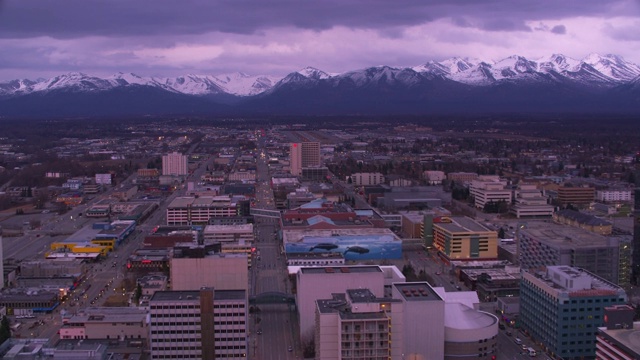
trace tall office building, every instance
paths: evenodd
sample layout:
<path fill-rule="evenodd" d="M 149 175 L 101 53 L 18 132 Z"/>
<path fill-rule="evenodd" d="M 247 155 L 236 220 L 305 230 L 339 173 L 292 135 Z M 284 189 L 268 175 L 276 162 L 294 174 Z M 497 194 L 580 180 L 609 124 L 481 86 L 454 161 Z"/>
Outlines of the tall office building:
<path fill-rule="evenodd" d="M 298 176 L 302 175 L 302 168 L 311 167 L 317 167 L 321 165 L 320 150 L 320 142 L 301 142 L 299 143 L 292 143 L 290 146 L 290 171 L 292 175 Z"/>
<path fill-rule="evenodd" d="M 194 246 L 190 254 L 185 256 L 185 252 L 180 253 L 175 248 L 173 257 L 170 264 L 170 277 L 172 290 L 190 290 L 199 289 L 202 287 L 213 287 L 217 289 L 232 290 L 240 289 L 248 290 L 248 262 L 246 254 L 212 254 L 206 253 L 206 248 L 201 246 Z"/>
<path fill-rule="evenodd" d="M 188 170 L 187 166 L 188 162 L 186 154 L 185 156 L 180 153 L 174 152 L 170 154 L 163 155 L 162 160 L 162 175 L 176 175 L 174 176 L 186 175 L 188 174 Z"/>
<path fill-rule="evenodd" d="M 635 173 L 635 179 L 636 187 L 634 193 L 634 222 L 633 231 L 634 229 L 633 242 L 632 267 L 631 283 L 635 285 L 640 285 L 640 152 L 636 154 L 635 161 L 636 170 Z"/>
<path fill-rule="evenodd" d="M 157 291 L 150 300 L 150 347 L 152 359 L 215 359 L 246 358 L 248 350 L 247 330 L 248 322 L 248 304 L 245 290 L 215 290 L 211 288 L 204 288 L 197 291 Z"/>
<path fill-rule="evenodd" d="M 570 359 L 591 358 L 595 356 L 597 330 L 605 323 L 604 308 L 626 303 L 627 297 L 623 289 L 616 285 L 581 269 L 565 266 L 548 266 L 546 270 L 534 273 L 524 272 L 520 287 L 520 314 L 521 326 L 538 341 L 542 342 L 545 350 L 556 358 Z"/>

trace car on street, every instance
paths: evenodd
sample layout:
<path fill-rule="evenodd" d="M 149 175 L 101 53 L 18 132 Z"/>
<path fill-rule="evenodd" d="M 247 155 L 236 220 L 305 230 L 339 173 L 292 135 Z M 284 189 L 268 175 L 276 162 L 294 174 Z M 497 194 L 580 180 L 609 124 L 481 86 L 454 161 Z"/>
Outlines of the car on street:
<path fill-rule="evenodd" d="M 288 346 L 288 352 L 292 352 L 293 350 L 292 346 Z"/>

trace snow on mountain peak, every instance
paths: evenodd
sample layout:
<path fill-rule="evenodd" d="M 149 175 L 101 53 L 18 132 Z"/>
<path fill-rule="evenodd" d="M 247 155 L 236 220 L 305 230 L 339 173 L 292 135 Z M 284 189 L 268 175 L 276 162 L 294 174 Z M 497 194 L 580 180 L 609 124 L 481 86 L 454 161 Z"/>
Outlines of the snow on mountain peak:
<path fill-rule="evenodd" d="M 592 53 L 583 59 L 583 62 L 591 66 L 599 72 L 611 79 L 619 81 L 629 81 L 640 75 L 640 66 L 626 61 L 620 56 L 611 54 L 601 55 L 596 53 Z"/>
<path fill-rule="evenodd" d="M 224 74 L 212 77 L 211 78 L 214 83 L 215 83 L 226 92 L 234 95 L 245 96 L 256 95 L 272 87 L 280 78 L 278 77 L 261 75 L 253 76 L 240 72 L 235 72 L 237 73 Z"/>
<path fill-rule="evenodd" d="M 546 72 L 553 71 L 559 72 L 566 71 L 577 71 L 580 67 L 581 62 L 580 61 L 566 56 L 561 54 L 553 54 L 541 58 L 536 61 L 538 65 L 538 71 Z"/>
<path fill-rule="evenodd" d="M 298 71 L 297 72 L 305 77 L 312 79 L 320 80 L 329 78 L 330 76 L 329 74 L 323 71 L 313 67 L 308 66 Z"/>

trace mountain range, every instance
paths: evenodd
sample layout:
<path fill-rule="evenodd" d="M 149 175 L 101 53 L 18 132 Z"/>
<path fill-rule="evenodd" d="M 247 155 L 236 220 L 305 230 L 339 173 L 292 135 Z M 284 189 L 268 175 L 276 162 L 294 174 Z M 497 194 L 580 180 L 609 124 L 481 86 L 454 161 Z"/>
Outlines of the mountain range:
<path fill-rule="evenodd" d="M 29 80 L 23 79 L 0 83 L 0 117 L 47 117 L 188 114 L 211 115 L 327 115 L 364 114 L 375 115 L 490 112 L 573 112 L 640 113 L 640 66 L 625 60 L 621 56 L 591 54 L 580 61 L 557 53 L 534 60 L 515 55 L 496 61 L 488 61 L 471 58 L 453 58 L 438 62 L 430 61 L 418 66 L 405 68 L 386 66 L 379 66 L 337 74 L 332 74 L 310 67 L 291 73 L 284 77 L 268 76 L 252 76 L 242 73 L 219 75 L 187 75 L 173 78 L 143 77 L 129 73 L 120 73 L 104 78 L 77 73 L 64 74 L 48 79 Z"/>

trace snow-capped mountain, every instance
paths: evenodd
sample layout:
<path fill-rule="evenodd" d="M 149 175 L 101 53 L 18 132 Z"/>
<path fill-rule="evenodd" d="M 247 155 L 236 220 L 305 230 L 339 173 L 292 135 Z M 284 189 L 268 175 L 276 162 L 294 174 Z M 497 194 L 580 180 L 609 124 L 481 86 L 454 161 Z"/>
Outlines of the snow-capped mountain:
<path fill-rule="evenodd" d="M 211 78 L 225 92 L 232 95 L 245 96 L 255 95 L 263 92 L 271 88 L 281 77 L 259 75 L 261 76 L 253 76 L 240 72 L 235 73 L 220 75 Z"/>
<path fill-rule="evenodd" d="M 517 55 L 495 60 L 456 57 L 440 61 L 430 61 L 415 67 L 378 66 L 336 74 L 309 67 L 291 73 L 283 77 L 237 73 L 218 75 L 187 75 L 175 77 L 145 77 L 130 73 L 118 73 L 104 79 L 80 73 L 63 74 L 49 79 L 28 80 L 23 79 L 0 83 L 0 117 L 4 108 L 14 110 L 4 113 L 23 114 L 32 111 L 55 111 L 57 104 L 78 104 L 74 99 L 82 98 L 94 114 L 109 106 L 120 109 L 120 113 L 126 113 L 126 108 L 115 100 L 129 103 L 141 113 L 157 113 L 181 104 L 188 108 L 177 108 L 171 113 L 208 111 L 212 107 L 228 114 L 239 112 L 262 113 L 406 113 L 422 113 L 432 111 L 476 110 L 491 111 L 498 109 L 514 111 L 525 110 L 580 109 L 584 111 L 601 111 L 624 109 L 640 112 L 640 66 L 615 55 L 591 54 L 580 61 L 561 54 L 553 54 L 533 59 Z M 48 107 L 38 106 L 37 101 L 48 101 Z M 83 112 L 68 112 L 75 115 Z"/>
<path fill-rule="evenodd" d="M 76 72 L 72 72 L 44 80 L 34 81 L 24 79 L 11 81 L 6 83 L 0 83 L 0 95 L 22 95 L 35 92 L 45 92 L 57 90 L 80 91 L 107 91 L 118 87 L 135 86 L 146 86 L 158 88 L 167 91 L 181 94 L 192 95 L 228 94 L 239 96 L 249 96 L 258 94 L 271 88 L 279 78 L 272 76 L 251 76 L 240 73 L 216 76 L 200 75 L 191 74 L 172 78 L 152 77 L 144 77 L 131 73 L 118 73 L 104 79 Z"/>

